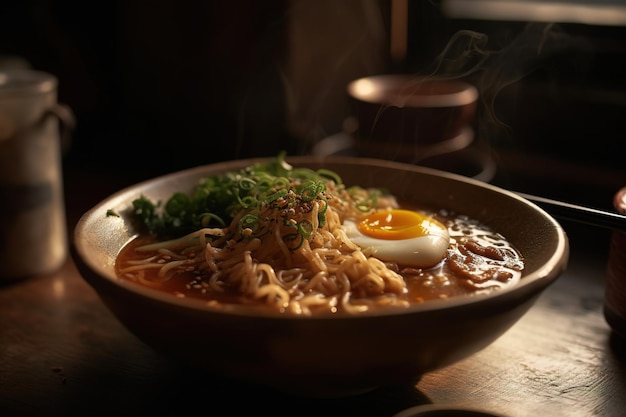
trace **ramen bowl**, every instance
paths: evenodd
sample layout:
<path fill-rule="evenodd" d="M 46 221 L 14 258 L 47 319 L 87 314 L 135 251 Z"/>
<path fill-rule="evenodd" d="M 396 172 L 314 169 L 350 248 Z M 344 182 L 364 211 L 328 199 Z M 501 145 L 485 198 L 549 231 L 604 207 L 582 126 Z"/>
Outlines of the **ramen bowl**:
<path fill-rule="evenodd" d="M 164 201 L 176 191 L 190 192 L 200 179 L 221 172 L 235 170 L 266 159 L 238 160 L 197 167 L 142 182 L 111 195 L 86 212 L 75 226 L 72 242 L 72 255 L 82 276 L 96 291 L 104 303 L 125 326 L 149 347 L 174 361 L 192 365 L 212 376 L 308 397 L 346 396 L 366 392 L 386 385 L 415 382 L 424 374 L 452 364 L 485 348 L 513 326 L 532 306 L 536 299 L 566 268 L 569 247 L 567 237 L 560 225 L 538 206 L 510 192 L 466 177 L 412 165 L 374 159 L 347 157 L 322 158 L 302 156 L 286 159 L 293 166 L 328 169 L 339 173 L 345 184 L 387 188 L 403 203 L 436 207 L 465 214 L 482 222 L 508 238 L 524 257 L 525 267 L 521 279 L 513 286 L 487 294 L 428 301 L 399 309 L 383 309 L 351 315 L 312 315 L 266 314 L 237 308 L 221 309 L 191 298 L 182 298 L 117 278 L 115 268 L 116 258 L 124 246 L 139 233 L 130 215 L 133 200 L 143 195 L 155 201 Z"/>

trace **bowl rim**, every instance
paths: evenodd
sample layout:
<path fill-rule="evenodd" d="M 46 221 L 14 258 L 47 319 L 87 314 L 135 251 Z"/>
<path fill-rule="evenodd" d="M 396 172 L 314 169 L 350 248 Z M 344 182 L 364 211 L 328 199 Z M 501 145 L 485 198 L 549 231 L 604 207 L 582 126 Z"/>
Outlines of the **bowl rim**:
<path fill-rule="evenodd" d="M 71 253 L 84 279 L 93 287 L 108 285 L 152 300 L 187 309 L 237 316 L 286 320 L 351 320 L 470 308 L 499 301 L 504 298 L 528 297 L 528 294 L 537 295 L 556 280 L 566 268 L 569 254 L 569 244 L 567 235 L 562 227 L 550 214 L 534 203 L 510 191 L 479 180 L 437 169 L 381 159 L 347 156 L 336 156 L 322 157 L 308 156 L 288 156 L 286 160 L 289 164 L 306 166 L 307 163 L 330 163 L 394 168 L 443 177 L 494 191 L 531 208 L 551 223 L 557 239 L 556 249 L 547 262 L 539 269 L 524 277 L 513 286 L 485 294 L 461 296 L 412 304 L 407 307 L 380 309 L 352 315 L 345 314 L 325 314 L 308 316 L 288 314 L 271 311 L 261 311 L 257 308 L 245 308 L 239 305 L 217 307 L 209 305 L 203 300 L 188 298 L 180 298 L 168 293 L 123 280 L 108 271 L 106 265 L 99 264 L 87 255 L 88 248 L 82 236 L 95 218 L 99 218 L 112 207 L 122 203 L 131 204 L 128 198 L 131 193 L 137 195 L 137 190 L 158 182 L 173 182 L 190 177 L 194 178 L 208 170 L 211 174 L 235 169 L 255 163 L 273 161 L 276 157 L 262 157 L 231 160 L 198 166 L 162 175 L 130 185 L 106 197 L 86 211 L 79 219 L 73 230 L 71 244 Z M 124 222 L 123 217 L 110 216 L 116 221 Z M 139 233 L 134 233 L 128 240 L 136 237 Z"/>
<path fill-rule="evenodd" d="M 390 105 L 398 107 L 419 108 L 430 108 L 457 107 L 474 104 L 478 99 L 479 95 L 478 89 L 470 83 L 458 78 L 445 78 L 406 74 L 379 74 L 359 78 L 349 82 L 346 88 L 348 93 L 352 98 L 366 103 L 384 105 Z M 393 88 L 402 87 L 407 88 L 420 83 L 442 84 L 455 87 L 457 91 L 432 95 L 405 95 L 402 100 L 396 95 L 390 97 L 386 94 Z"/>
<path fill-rule="evenodd" d="M 440 404 L 430 403 L 410 407 L 402 410 L 392 416 L 393 417 L 420 417 L 452 415 L 471 417 L 505 417 L 497 412 L 476 406 L 467 406 L 456 404 Z"/>

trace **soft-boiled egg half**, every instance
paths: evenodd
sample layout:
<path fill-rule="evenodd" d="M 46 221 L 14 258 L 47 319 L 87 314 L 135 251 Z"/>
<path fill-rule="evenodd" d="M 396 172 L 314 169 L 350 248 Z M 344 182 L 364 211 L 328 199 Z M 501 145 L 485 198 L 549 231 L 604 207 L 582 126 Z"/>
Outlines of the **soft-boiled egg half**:
<path fill-rule="evenodd" d="M 410 210 L 392 209 L 380 211 L 366 215 L 355 221 L 347 219 L 344 222 L 344 228 L 348 237 L 361 248 L 382 261 L 396 262 L 402 265 L 423 268 L 434 266 L 444 258 L 450 242 L 450 237 L 447 227 L 432 217 Z"/>

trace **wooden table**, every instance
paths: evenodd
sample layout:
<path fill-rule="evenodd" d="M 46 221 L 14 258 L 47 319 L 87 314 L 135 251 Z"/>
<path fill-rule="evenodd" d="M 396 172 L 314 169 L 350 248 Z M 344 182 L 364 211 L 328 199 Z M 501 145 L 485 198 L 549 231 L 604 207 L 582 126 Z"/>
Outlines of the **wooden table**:
<path fill-rule="evenodd" d="M 296 398 L 233 382 L 212 379 L 160 357 L 123 327 L 106 308 L 92 289 L 81 277 L 71 259 L 57 272 L 0 286 L 0 416 L 98 415 L 180 415 L 197 410 L 213 416 L 223 409 L 229 410 L 228 415 L 253 415 L 262 413 L 309 416 L 389 416 L 411 406 L 430 403 L 479 407 L 513 417 L 548 416 L 626 416 L 626 343 L 612 334 L 602 315 L 603 286 L 610 231 L 587 226 L 562 223 L 569 235 L 572 252 L 568 270 L 539 299 L 522 319 L 492 345 L 475 355 L 440 371 L 425 375 L 416 385 L 386 387 L 361 396 L 335 399 L 310 399 Z M 76 176 L 68 179 L 68 224 L 71 229 L 82 212 L 100 199 L 124 184 L 120 182 Z"/>

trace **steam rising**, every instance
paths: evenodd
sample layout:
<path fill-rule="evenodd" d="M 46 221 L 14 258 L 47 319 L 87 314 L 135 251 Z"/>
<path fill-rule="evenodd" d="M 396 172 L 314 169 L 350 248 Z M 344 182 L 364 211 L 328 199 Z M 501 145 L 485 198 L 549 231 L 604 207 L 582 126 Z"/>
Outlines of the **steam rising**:
<path fill-rule="evenodd" d="M 369 2 L 360 2 L 358 6 L 350 7 L 326 0 L 312 5 L 307 2 L 295 2 L 291 9 L 289 60 L 281 75 L 285 95 L 288 130 L 302 143 L 300 152 L 307 153 L 309 147 L 337 132 L 347 132 L 345 116 L 353 114 L 344 91 L 349 82 L 361 77 L 388 72 L 381 54 L 385 38 L 380 11 Z M 504 40 L 500 33 L 497 39 L 491 39 L 487 34 L 472 30 L 460 30 L 452 35 L 441 51 L 426 68 L 414 68 L 408 72 L 423 78 L 462 79 L 474 85 L 480 92 L 476 118 L 477 137 L 493 140 L 506 140 L 509 134 L 495 135 L 509 130 L 507 124 L 498 118 L 496 101 L 503 89 L 512 86 L 546 64 L 557 55 L 572 48 L 587 50 L 586 41 L 565 34 L 556 23 L 532 22 L 518 27 L 518 33 L 508 31 Z M 336 29 L 323 32 L 314 30 L 322 19 L 327 27 Z M 344 33 L 340 38 L 336 33 Z M 337 15 L 334 19 L 327 18 Z"/>
<path fill-rule="evenodd" d="M 478 123 L 480 129 L 505 129 L 506 125 L 498 119 L 495 101 L 503 89 L 516 83 L 543 66 L 547 61 L 566 49 L 586 47 L 582 40 L 574 38 L 560 30 L 559 25 L 552 23 L 528 23 L 521 32 L 506 45 L 499 48 L 495 47 L 486 34 L 468 30 L 460 30 L 452 36 L 440 54 L 436 57 L 431 68 L 425 68 L 430 77 L 447 79 L 462 78 L 473 83 L 480 91 L 481 116 Z"/>

